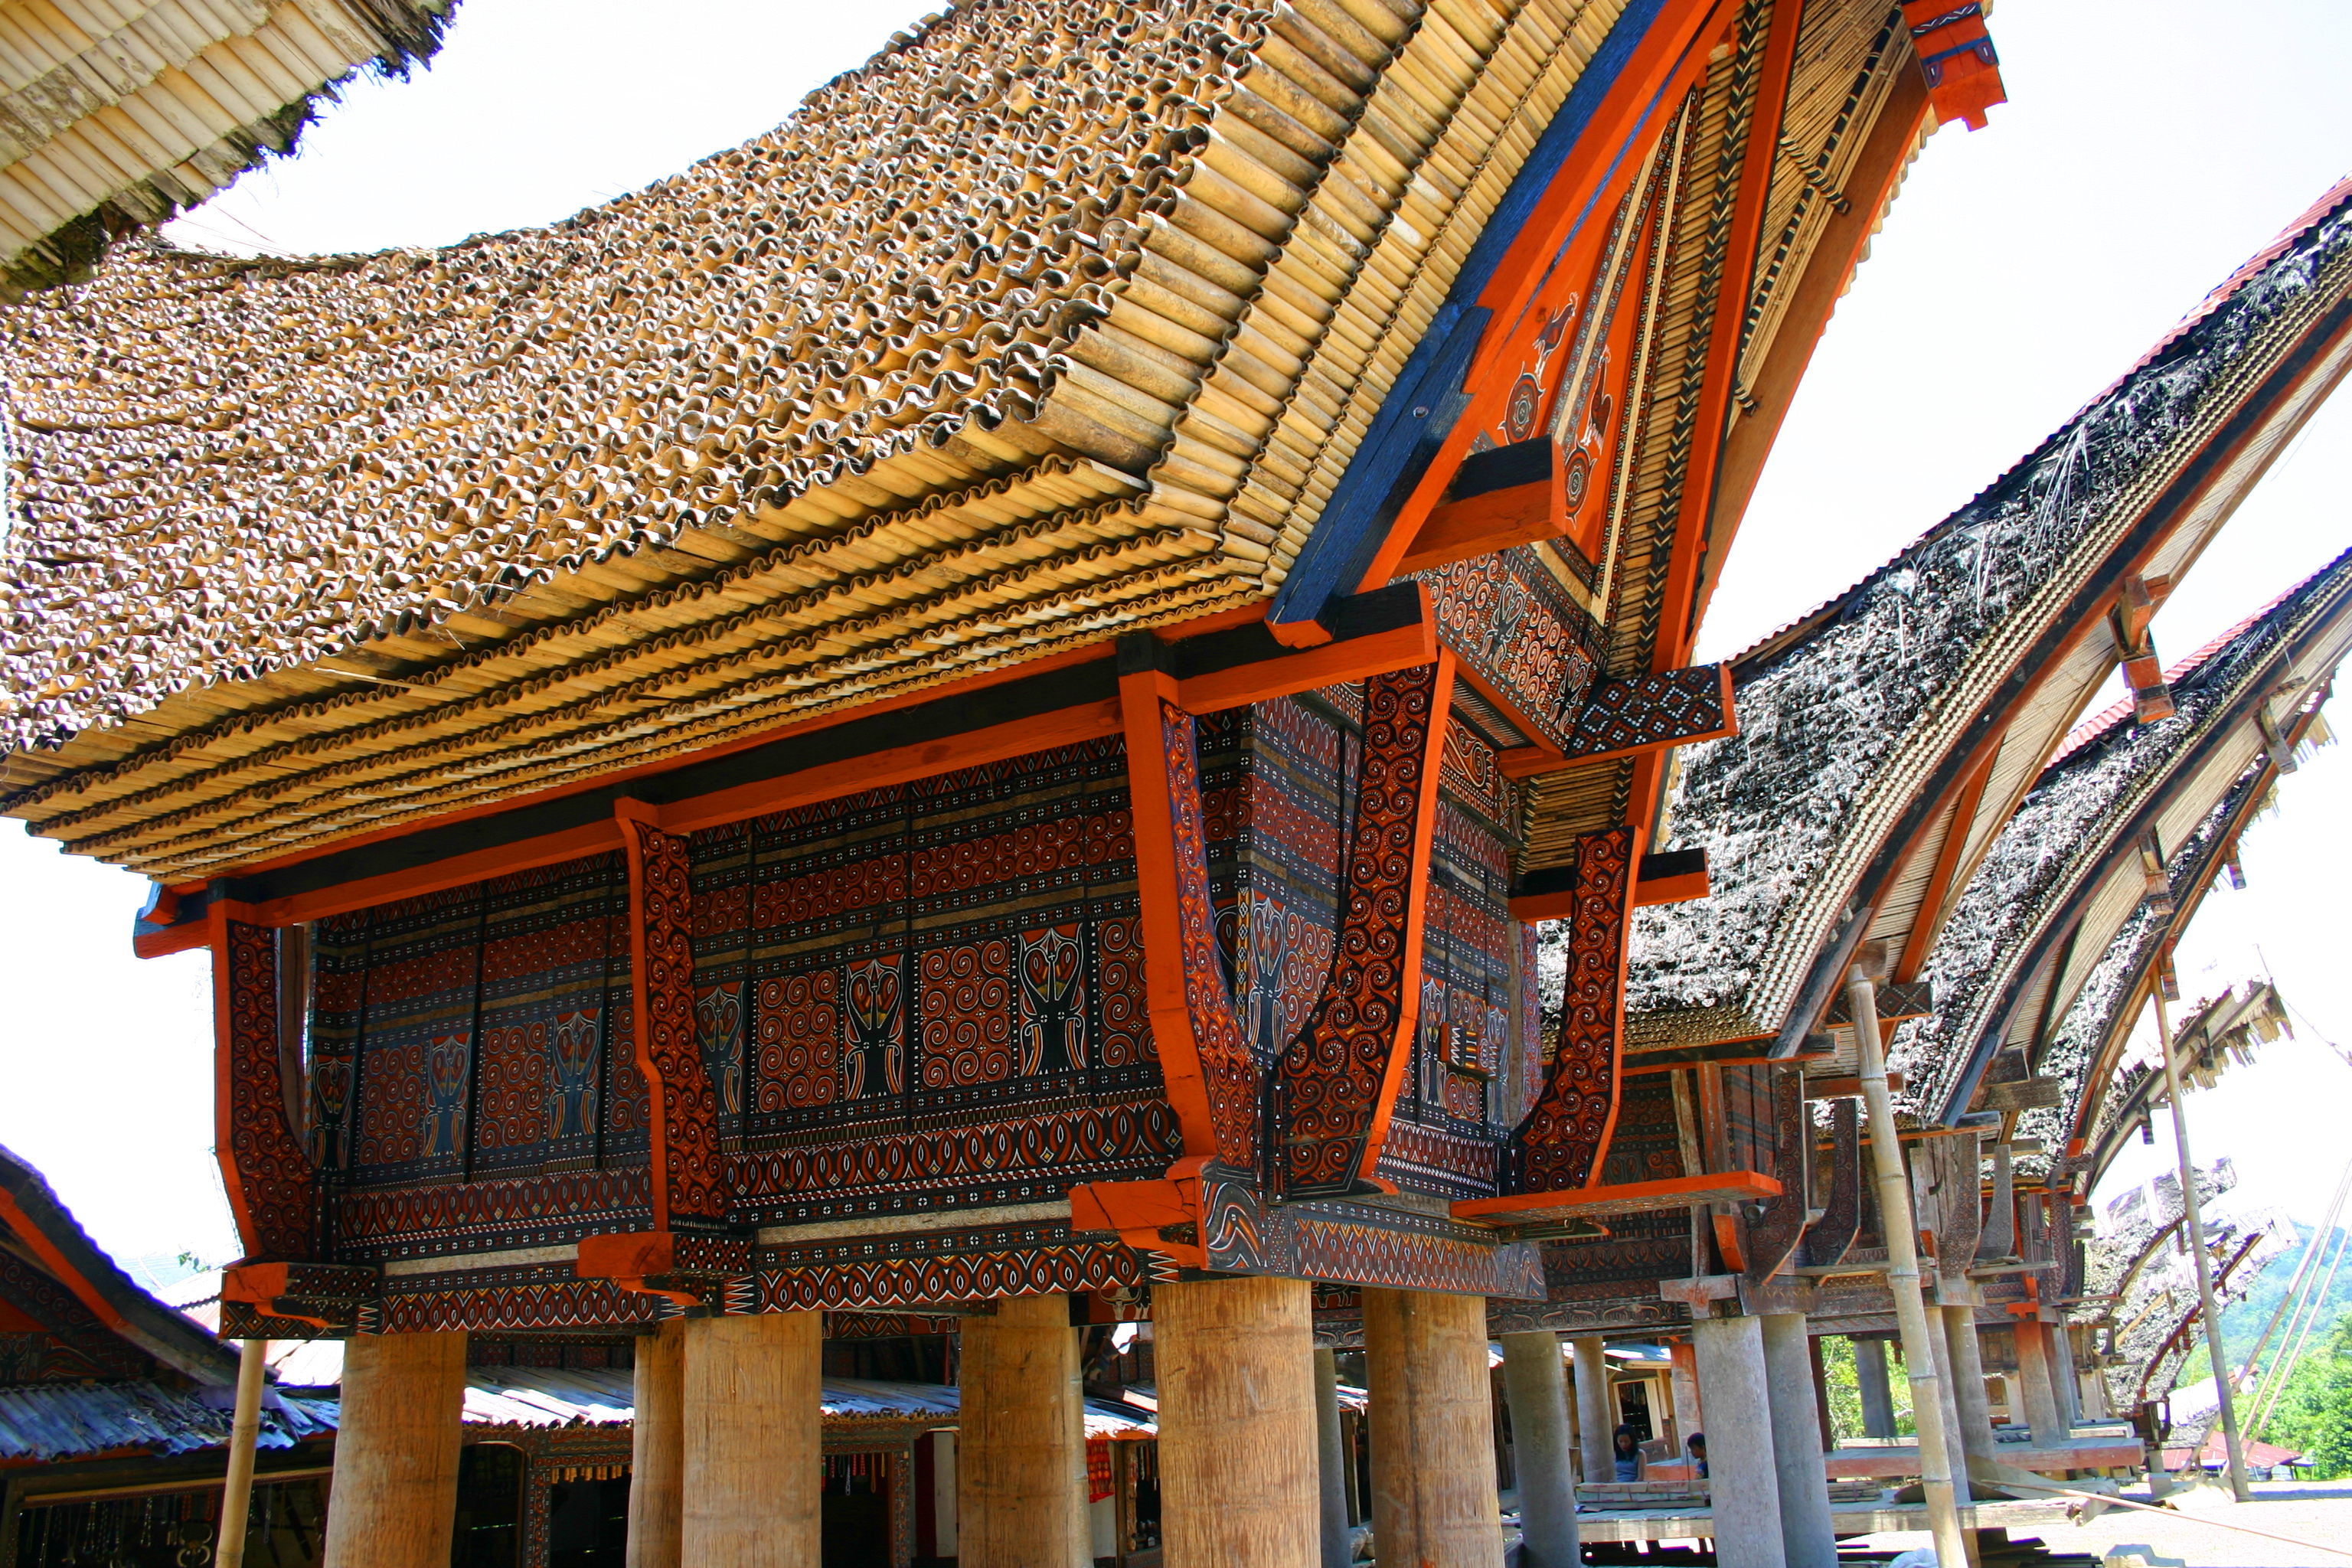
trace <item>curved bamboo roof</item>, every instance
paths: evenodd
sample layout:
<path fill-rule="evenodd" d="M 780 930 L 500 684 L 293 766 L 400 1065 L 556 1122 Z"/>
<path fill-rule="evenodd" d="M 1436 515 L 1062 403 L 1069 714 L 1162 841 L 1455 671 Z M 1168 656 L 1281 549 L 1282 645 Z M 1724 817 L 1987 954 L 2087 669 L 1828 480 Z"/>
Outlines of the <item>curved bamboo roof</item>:
<path fill-rule="evenodd" d="M 0 0 L 0 292 L 10 293 L 84 275 L 115 237 L 201 202 L 270 153 L 289 152 L 317 98 L 362 67 L 399 73 L 436 51 L 450 0 Z"/>
<path fill-rule="evenodd" d="M 4 808 L 89 852 L 168 876 L 293 847 L 294 840 L 381 827 L 384 813 L 454 809 L 1259 596 L 1277 584 L 1473 238 L 1624 8 L 1623 0 L 1312 0 L 1267 11 L 1202 0 L 1152 8 L 990 0 L 938 18 L 817 92 L 779 130 L 562 224 L 423 252 L 257 263 L 127 247 L 89 283 L 2 311 L 16 521 L 0 571 L 0 740 L 10 749 Z"/>
<path fill-rule="evenodd" d="M 1854 588 L 1740 657 L 1733 668 L 1741 733 L 1686 749 L 1664 848 L 1705 848 L 1714 888 L 1707 900 L 1642 910 L 1637 919 L 1629 989 L 1629 1038 L 1637 1047 L 1768 1037 L 1790 1052 L 1834 1000 L 1847 954 L 1867 939 L 1897 954 L 1896 979 L 1910 982 L 1992 840 L 2119 658 L 2105 618 L 2130 574 L 2178 581 L 2352 363 L 2352 181 L 2344 182 L 2211 295 L 2132 370 L 2000 479 Z"/>

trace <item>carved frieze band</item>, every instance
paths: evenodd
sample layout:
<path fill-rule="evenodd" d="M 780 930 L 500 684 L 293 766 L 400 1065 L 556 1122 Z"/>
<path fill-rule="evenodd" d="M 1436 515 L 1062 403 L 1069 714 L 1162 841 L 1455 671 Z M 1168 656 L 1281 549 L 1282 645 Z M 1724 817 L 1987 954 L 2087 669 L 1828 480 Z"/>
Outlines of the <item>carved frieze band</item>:
<path fill-rule="evenodd" d="M 1510 1138 L 1505 1160 L 1504 1190 L 1509 1193 L 1554 1192 L 1589 1185 L 1598 1173 L 1614 1118 L 1624 1009 L 1629 912 L 1636 846 L 1633 829 L 1622 826 L 1579 837 L 1566 990 L 1555 1048 L 1536 1103 Z"/>

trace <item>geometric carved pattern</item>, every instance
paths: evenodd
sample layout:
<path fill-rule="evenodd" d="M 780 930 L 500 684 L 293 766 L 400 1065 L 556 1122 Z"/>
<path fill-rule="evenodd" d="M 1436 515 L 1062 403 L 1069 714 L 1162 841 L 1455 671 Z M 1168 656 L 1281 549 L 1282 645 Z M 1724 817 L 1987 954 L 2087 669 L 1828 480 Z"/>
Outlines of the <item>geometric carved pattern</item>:
<path fill-rule="evenodd" d="M 634 1000 L 639 1064 L 653 1091 L 654 1229 L 667 1230 L 675 1219 L 723 1225 L 726 1218 L 725 1165 L 718 1145 L 718 1100 L 698 1047 L 693 965 L 691 893 L 687 840 L 640 819 L 623 818 L 629 849 Z"/>
<path fill-rule="evenodd" d="M 763 1248 L 763 1262 L 746 1289 L 730 1291 L 730 1309 L 738 1311 L 890 1310 L 1001 1296 L 1106 1290 L 1145 1283 L 1145 1264 L 1135 1253 L 1118 1244 L 1071 1239 L 1066 1224 L 1048 1222 L 882 1237 L 856 1237 Z"/>
<path fill-rule="evenodd" d="M 1255 1170 L 1258 1148 L 1259 1094 L 1258 1069 L 1223 982 L 1216 941 L 1216 912 L 1211 897 L 1194 718 L 1161 699 L 1158 705 L 1175 885 L 1175 910 L 1184 996 L 1208 1103 L 1214 1159 L 1236 1172 Z"/>
<path fill-rule="evenodd" d="M 1385 1209 L 1343 1200 L 1311 1200 L 1265 1207 L 1246 1183 L 1204 1178 L 1202 1184 L 1201 1237 L 1211 1269 L 1452 1293 L 1534 1299 L 1544 1293 L 1537 1247 L 1526 1243 L 1497 1244 L 1493 1231 L 1435 1215 Z"/>
<path fill-rule="evenodd" d="M 1422 894 L 1427 880 L 1431 829 L 1451 678 L 1450 659 L 1368 679 L 1356 821 L 1344 868 L 1344 902 L 1335 956 L 1321 996 L 1302 1032 L 1275 1065 L 1271 1089 L 1276 1145 L 1275 1190 L 1291 1195 L 1345 1193 L 1354 1186 L 1374 1124 L 1402 1075 L 1391 1070 L 1409 1005 L 1419 1002 Z"/>
<path fill-rule="evenodd" d="M 1536 1104 L 1510 1139 L 1504 1191 L 1514 1194 L 1563 1191 L 1590 1184 L 1596 1178 L 1613 1115 L 1623 1015 L 1633 839 L 1633 829 L 1622 826 L 1579 837 L 1562 1020 L 1547 1080 Z"/>
<path fill-rule="evenodd" d="M 1716 736 L 1728 731 L 1732 710 L 1728 664 L 1688 667 L 1597 683 L 1576 715 L 1561 753 L 1569 760 L 1588 759 Z"/>
<path fill-rule="evenodd" d="M 236 920 L 225 920 L 215 958 L 218 1023 L 216 1109 L 219 1161 L 248 1261 L 293 1261 L 318 1256 L 320 1194 L 310 1155 L 289 1124 L 279 1053 L 277 934 L 274 930 Z"/>
<path fill-rule="evenodd" d="M 1562 746 L 1569 739 L 1569 718 L 1578 710 L 1595 679 L 1593 619 L 1569 595 L 1530 548 L 1517 547 L 1425 572 L 1440 642 L 1539 733 L 1535 737 L 1547 746 Z"/>

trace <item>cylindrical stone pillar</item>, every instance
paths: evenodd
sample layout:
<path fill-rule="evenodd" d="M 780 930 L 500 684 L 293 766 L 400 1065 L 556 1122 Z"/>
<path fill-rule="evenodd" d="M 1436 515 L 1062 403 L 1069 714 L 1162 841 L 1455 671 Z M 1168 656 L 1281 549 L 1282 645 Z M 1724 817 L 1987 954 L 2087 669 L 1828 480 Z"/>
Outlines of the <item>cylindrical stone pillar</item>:
<path fill-rule="evenodd" d="M 1380 1560 L 1417 1568 L 1492 1568 L 1500 1552 L 1499 1500 L 1496 1484 L 1485 1300 L 1477 1297 L 1368 1288 L 1362 1290 L 1370 1416 L 1374 1536 Z"/>
<path fill-rule="evenodd" d="M 625 1568 L 682 1568 L 681 1541 L 684 1413 L 684 1348 L 687 1321 L 674 1318 L 660 1324 L 656 1332 L 637 1338 L 635 1347 L 632 1455 Z"/>
<path fill-rule="evenodd" d="M 960 1562 L 967 1568 L 1089 1568 L 1093 1557 L 1087 1504 L 1085 1436 L 1077 1338 L 1065 1294 L 998 1298 L 994 1313 L 962 1320 L 958 1376 L 960 1397 L 957 1509 Z"/>
<path fill-rule="evenodd" d="M 1164 1568 L 1316 1568 L 1320 1562 L 1310 1286 L 1306 1281 L 1255 1277 L 1156 1285 L 1151 1295 L 1158 1383 L 1162 1544 Z"/>
<path fill-rule="evenodd" d="M 1718 1563 L 1725 1568 L 1780 1568 L 1786 1548 L 1781 1523 L 1779 1474 L 1760 1322 L 1757 1317 L 1696 1319 L 1691 1327 L 1706 1417 L 1712 1522 Z"/>
<path fill-rule="evenodd" d="M 1762 1315 L 1760 1321 L 1782 1539 L 1787 1568 L 1836 1568 L 1838 1555 L 1828 1491 L 1807 1323 L 1803 1313 Z"/>
<path fill-rule="evenodd" d="M 1347 1468 L 1337 1391 L 1336 1352 L 1329 1348 L 1317 1348 L 1314 1356 L 1321 1562 L 1324 1568 L 1348 1568 L 1353 1560 L 1349 1510 Z"/>
<path fill-rule="evenodd" d="M 1522 1568 L 1575 1568 L 1581 1561 L 1577 1526 L 1567 1387 L 1559 1341 L 1549 1331 L 1504 1334 L 1501 1340 L 1524 1542 Z"/>
<path fill-rule="evenodd" d="M 1940 1306 L 1937 1310 L 1948 1336 L 1954 1379 L 1953 1390 L 1959 1433 L 1965 1459 L 1976 1464 L 1990 1464 L 1997 1458 L 1979 1341 L 1972 1306 Z"/>
<path fill-rule="evenodd" d="M 1854 1356 L 1864 1436 L 1875 1438 L 1894 1438 L 1897 1434 L 1887 1355 L 1887 1342 L 1879 1338 L 1851 1340 Z"/>
<path fill-rule="evenodd" d="M 452 1332 L 353 1336 L 345 1344 L 331 1505 L 328 1510 L 324 1568 L 446 1568 L 451 1557 L 465 1384 L 466 1334 Z"/>
<path fill-rule="evenodd" d="M 688 1319 L 684 1346 L 681 1555 L 688 1564 L 729 1563 L 730 1568 L 805 1568 L 820 1559 L 822 1313 L 802 1311 Z"/>
<path fill-rule="evenodd" d="M 1588 1483 L 1605 1483 L 1613 1479 L 1613 1431 L 1619 1421 L 1610 1389 L 1604 1342 L 1599 1335 L 1570 1340 L 1575 1366 L 1574 1393 L 1577 1407 L 1583 1480 Z"/>
<path fill-rule="evenodd" d="M 2015 1329 L 2019 1373 L 2025 1418 L 2032 1430 L 2034 1447 L 2046 1448 L 2063 1443 L 2071 1435 L 2063 1427 L 2046 1341 L 2047 1325 L 2033 1318 L 2019 1318 Z"/>

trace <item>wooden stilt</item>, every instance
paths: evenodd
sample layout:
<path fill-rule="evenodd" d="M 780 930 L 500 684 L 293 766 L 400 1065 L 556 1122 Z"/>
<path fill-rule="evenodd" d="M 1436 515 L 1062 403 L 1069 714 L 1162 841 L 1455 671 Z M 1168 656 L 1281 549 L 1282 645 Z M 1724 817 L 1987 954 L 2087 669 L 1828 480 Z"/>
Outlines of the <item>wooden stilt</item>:
<path fill-rule="evenodd" d="M 1374 1537 L 1381 1560 L 1426 1568 L 1491 1568 L 1500 1549 L 1499 1501 L 1492 1461 L 1492 1416 L 1485 1302 L 1479 1298 L 1367 1288 L 1362 1291 L 1372 1429 Z"/>
<path fill-rule="evenodd" d="M 1086 1456 L 1077 1336 L 1070 1322 L 1068 1297 L 1056 1294 L 998 1299 L 994 1315 L 968 1317 L 962 1323 L 958 1483 L 959 1560 L 964 1568 L 1087 1568 L 1092 1557 L 1086 1491 Z"/>
<path fill-rule="evenodd" d="M 743 1568 L 807 1568 L 820 1558 L 822 1313 L 809 1311 L 688 1319 L 684 1342 L 681 1552 L 684 1563 Z"/>
<path fill-rule="evenodd" d="M 681 1568 L 685 1319 L 673 1319 L 635 1342 L 632 1457 L 625 1568 Z"/>
<path fill-rule="evenodd" d="M 1309 1284 L 1300 1280 L 1242 1278 L 1155 1286 L 1153 1292 L 1154 1340 L 1159 1375 L 1161 1524 L 1165 1568 L 1316 1568 L 1320 1556 Z"/>
<path fill-rule="evenodd" d="M 345 1343 L 334 1488 L 327 1521 L 324 1568 L 445 1568 L 450 1563 L 462 1433 L 466 1342 L 464 1332 L 355 1336 Z"/>

